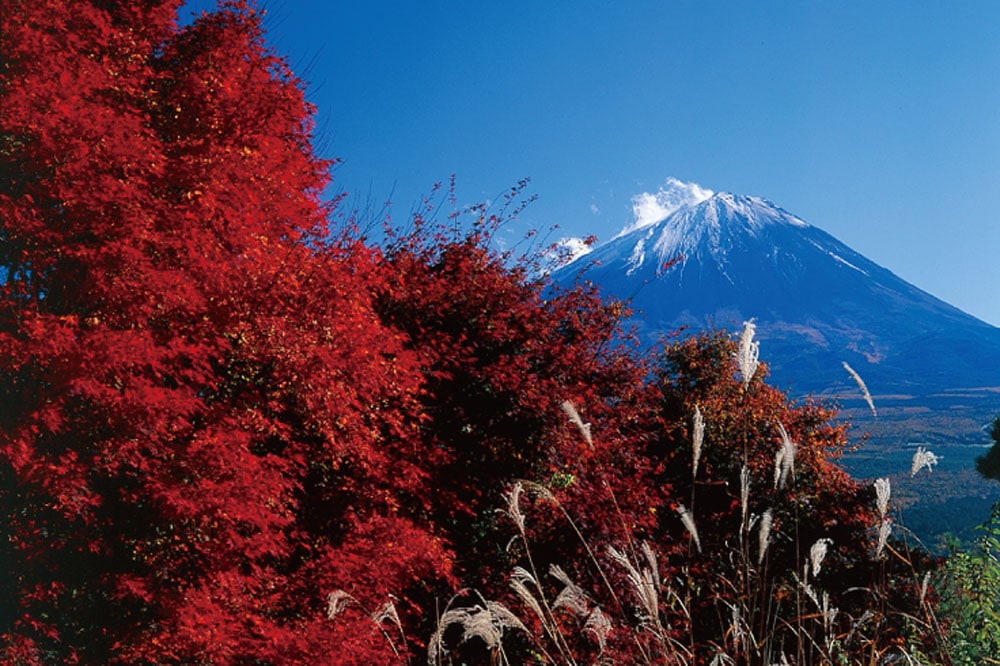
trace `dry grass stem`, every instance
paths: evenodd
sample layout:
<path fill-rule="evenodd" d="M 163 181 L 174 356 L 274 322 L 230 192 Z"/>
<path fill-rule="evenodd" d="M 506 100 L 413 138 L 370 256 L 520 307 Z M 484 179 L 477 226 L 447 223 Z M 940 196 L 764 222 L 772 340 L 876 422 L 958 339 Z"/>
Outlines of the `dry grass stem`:
<path fill-rule="evenodd" d="M 747 519 L 750 485 L 750 471 L 745 465 L 741 467 L 740 478 L 741 517 L 741 525 L 746 525 Z"/>
<path fill-rule="evenodd" d="M 834 620 L 835 620 L 839 610 L 831 605 L 829 593 L 823 591 L 822 598 L 822 606 L 821 610 L 824 622 L 824 629 L 827 634 L 831 632 Z"/>
<path fill-rule="evenodd" d="M 548 488 L 541 484 L 530 481 L 521 480 L 516 482 L 524 487 L 524 489 L 536 497 L 559 506 L 559 502 Z"/>
<path fill-rule="evenodd" d="M 735 651 L 739 652 L 740 648 L 744 641 L 745 633 L 740 608 L 737 604 L 730 605 L 731 611 L 731 627 L 733 647 Z"/>

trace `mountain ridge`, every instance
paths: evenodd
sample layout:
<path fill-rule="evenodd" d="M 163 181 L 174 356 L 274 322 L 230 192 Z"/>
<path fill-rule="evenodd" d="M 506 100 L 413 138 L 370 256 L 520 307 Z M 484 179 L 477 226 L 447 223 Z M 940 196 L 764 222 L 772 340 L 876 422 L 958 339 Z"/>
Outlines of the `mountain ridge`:
<path fill-rule="evenodd" d="M 764 198 L 712 191 L 671 178 L 660 199 L 650 204 L 653 213 L 581 258 L 553 273 L 553 282 L 566 285 L 581 275 L 610 296 L 629 301 L 638 314 L 632 320 L 642 341 L 651 346 L 664 334 L 681 327 L 700 330 L 712 327 L 736 328 L 752 317 L 757 323 L 762 349 L 776 382 L 798 393 L 836 391 L 849 384 L 840 364 L 845 360 L 858 370 L 874 392 L 931 393 L 940 390 L 1000 385 L 1000 330 L 916 287 L 825 232 Z"/>

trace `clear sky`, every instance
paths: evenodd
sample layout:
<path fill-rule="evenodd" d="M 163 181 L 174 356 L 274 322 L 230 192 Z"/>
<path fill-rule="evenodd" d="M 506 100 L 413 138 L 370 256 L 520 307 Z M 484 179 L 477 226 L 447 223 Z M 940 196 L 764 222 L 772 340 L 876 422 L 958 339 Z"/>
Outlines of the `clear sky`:
<path fill-rule="evenodd" d="M 432 185 L 456 175 L 459 202 L 490 201 L 527 176 L 538 199 L 509 231 L 512 239 L 528 228 L 560 227 L 558 235 L 611 237 L 631 221 L 634 196 L 655 191 L 670 175 L 714 190 L 762 196 L 829 233 L 923 289 L 996 326 L 1000 320 L 1000 1 L 885 2 L 881 1 L 703 2 L 692 0 L 455 1 L 271 0 L 264 2 L 269 40 L 308 84 L 308 97 L 318 108 L 319 154 L 344 160 L 334 171 L 335 187 L 351 194 L 354 202 L 392 200 L 394 218 L 405 217 Z M 214 5 L 208 0 L 193 0 L 184 12 Z"/>

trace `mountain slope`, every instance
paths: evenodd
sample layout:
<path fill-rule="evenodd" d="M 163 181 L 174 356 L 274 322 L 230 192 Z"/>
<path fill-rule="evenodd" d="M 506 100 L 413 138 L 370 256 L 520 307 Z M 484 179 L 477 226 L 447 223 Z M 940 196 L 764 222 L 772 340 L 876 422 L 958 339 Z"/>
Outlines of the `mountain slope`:
<path fill-rule="evenodd" d="M 919 394 L 955 388 L 1000 386 L 1000 331 L 915 287 L 824 232 L 763 199 L 704 190 L 672 180 L 657 210 L 663 219 L 637 224 L 586 256 L 555 272 L 554 282 L 568 284 L 579 277 L 595 283 L 608 295 L 631 300 L 640 337 L 649 344 L 682 325 L 697 330 L 711 326 L 735 329 L 751 317 L 757 322 L 762 358 L 770 364 L 775 384 L 798 393 L 839 390 L 850 381 L 840 363 L 845 360 L 860 372 L 873 392 Z M 679 261 L 665 271 L 663 265 L 679 257 Z"/>

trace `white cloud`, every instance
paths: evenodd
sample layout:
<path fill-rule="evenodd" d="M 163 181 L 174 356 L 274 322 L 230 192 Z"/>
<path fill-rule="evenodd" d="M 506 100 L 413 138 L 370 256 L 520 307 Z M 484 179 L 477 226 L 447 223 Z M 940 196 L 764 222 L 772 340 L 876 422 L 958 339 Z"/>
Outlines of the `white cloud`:
<path fill-rule="evenodd" d="M 593 215 L 598 216 L 600 215 L 600 210 L 599 208 L 596 204 L 592 203 L 590 205 L 590 210 Z"/>
<path fill-rule="evenodd" d="M 622 229 L 616 237 L 656 224 L 681 208 L 687 206 L 695 205 L 713 196 L 714 192 L 704 188 L 695 183 L 686 183 L 670 176 L 665 182 L 655 193 L 644 192 L 632 197 L 633 222 Z"/>

